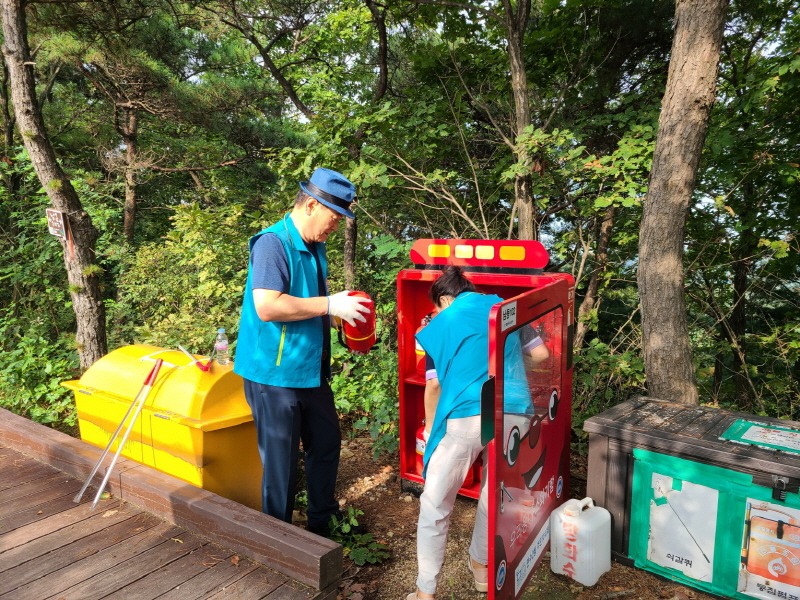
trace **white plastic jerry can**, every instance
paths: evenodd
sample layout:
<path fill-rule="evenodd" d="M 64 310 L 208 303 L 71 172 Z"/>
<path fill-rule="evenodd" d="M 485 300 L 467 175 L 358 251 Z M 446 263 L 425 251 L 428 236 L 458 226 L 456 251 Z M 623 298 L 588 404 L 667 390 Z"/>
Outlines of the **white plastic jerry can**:
<path fill-rule="evenodd" d="M 594 506 L 593 500 L 587 497 L 582 500 L 570 499 L 551 513 L 550 520 L 551 542 L 551 570 L 556 573 L 566 575 L 585 586 L 594 586 L 602 574 L 611 569 L 610 542 L 610 513 L 604 508 Z"/>

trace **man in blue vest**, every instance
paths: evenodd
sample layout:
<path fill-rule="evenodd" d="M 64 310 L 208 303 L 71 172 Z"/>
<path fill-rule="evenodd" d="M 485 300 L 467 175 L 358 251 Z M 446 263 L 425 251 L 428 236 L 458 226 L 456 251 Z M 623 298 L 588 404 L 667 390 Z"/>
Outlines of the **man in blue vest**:
<path fill-rule="evenodd" d="M 329 296 L 327 286 L 326 240 L 344 217 L 354 219 L 350 204 L 355 200 L 355 187 L 345 176 L 331 169 L 317 168 L 307 182 L 302 182 L 292 210 L 282 220 L 258 233 L 249 240 L 250 260 L 241 316 L 234 371 L 244 378 L 245 396 L 254 416 L 263 471 L 262 484 L 262 511 L 290 523 L 292 518 L 300 441 L 304 448 L 308 498 L 308 529 L 322 535 L 330 535 L 330 516 L 339 515 L 335 491 L 339 460 L 341 435 L 330 384 L 330 316 L 337 317 L 351 324 L 364 320 L 366 298 L 349 296 L 347 290 Z"/>

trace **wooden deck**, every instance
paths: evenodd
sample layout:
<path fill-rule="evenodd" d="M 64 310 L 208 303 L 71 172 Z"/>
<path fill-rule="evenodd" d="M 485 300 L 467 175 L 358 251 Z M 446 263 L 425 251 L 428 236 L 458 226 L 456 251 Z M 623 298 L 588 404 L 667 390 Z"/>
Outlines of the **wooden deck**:
<path fill-rule="evenodd" d="M 88 445 L 0 410 L 0 600 L 91 599 L 208 599 L 330 600 L 336 597 L 341 565 L 341 547 L 323 538 L 276 521 L 240 505 L 196 489 L 194 495 L 173 478 L 128 461 L 119 466 L 127 481 L 112 477 L 112 499 L 101 500 L 92 511 L 93 488 L 88 489 L 79 505 L 72 501 L 84 481 L 57 467 L 71 448 L 98 458 L 100 451 Z M 93 465 L 74 455 L 67 461 L 87 472 Z M 260 563 L 269 562 L 285 571 L 299 573 L 294 578 Z M 185 511 L 178 491 L 193 498 Z M 151 488 L 161 488 L 166 497 L 159 501 Z M 60 450 L 43 441 L 55 435 Z M 318 585 L 302 584 L 297 578 L 309 579 Z M 272 561 L 272 554 L 289 554 Z M 269 538 L 283 538 L 270 545 Z"/>

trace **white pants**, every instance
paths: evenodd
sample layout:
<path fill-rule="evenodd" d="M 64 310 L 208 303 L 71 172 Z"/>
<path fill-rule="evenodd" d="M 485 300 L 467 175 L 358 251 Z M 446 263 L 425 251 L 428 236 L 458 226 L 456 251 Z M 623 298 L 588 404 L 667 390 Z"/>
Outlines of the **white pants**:
<path fill-rule="evenodd" d="M 420 511 L 417 533 L 418 576 L 417 587 L 423 593 L 434 594 L 443 563 L 451 515 L 457 494 L 469 470 L 483 449 L 480 438 L 480 416 L 447 420 L 445 435 L 430 458 L 427 469 L 424 490 L 420 498 Z M 485 565 L 488 561 L 488 498 L 485 471 L 482 478 L 481 490 L 469 553 L 475 561 Z"/>

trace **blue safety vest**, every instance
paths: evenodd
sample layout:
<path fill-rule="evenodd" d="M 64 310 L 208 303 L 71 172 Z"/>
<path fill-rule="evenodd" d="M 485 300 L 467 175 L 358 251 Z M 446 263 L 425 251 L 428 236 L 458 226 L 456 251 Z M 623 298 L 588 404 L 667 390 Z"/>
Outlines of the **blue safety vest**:
<path fill-rule="evenodd" d="M 441 312 L 416 334 L 416 338 L 434 363 L 441 388 L 441 393 L 423 459 L 423 477 L 427 469 L 428 462 L 436 447 L 446 433 L 446 419 L 471 417 L 481 414 L 481 389 L 488 376 L 488 321 L 491 308 L 504 300 L 496 295 L 487 295 L 475 292 L 464 292 L 458 295 L 451 305 Z M 504 353 L 504 411 L 509 413 L 524 414 L 532 410 L 518 332 L 514 332 L 506 338 Z"/>
<path fill-rule="evenodd" d="M 282 387 L 311 388 L 321 386 L 321 364 L 323 348 L 322 317 L 288 322 L 264 322 L 257 315 L 253 297 L 251 260 L 244 294 L 234 368 L 234 372 L 245 378 L 258 383 Z M 312 297 L 326 294 L 327 290 L 319 290 L 317 262 L 301 237 L 288 213 L 283 220 L 261 231 L 249 240 L 250 252 L 259 237 L 267 233 L 274 233 L 282 243 L 289 267 L 289 295 L 300 297 Z M 327 281 L 327 263 L 324 243 L 316 246 L 323 281 Z"/>

